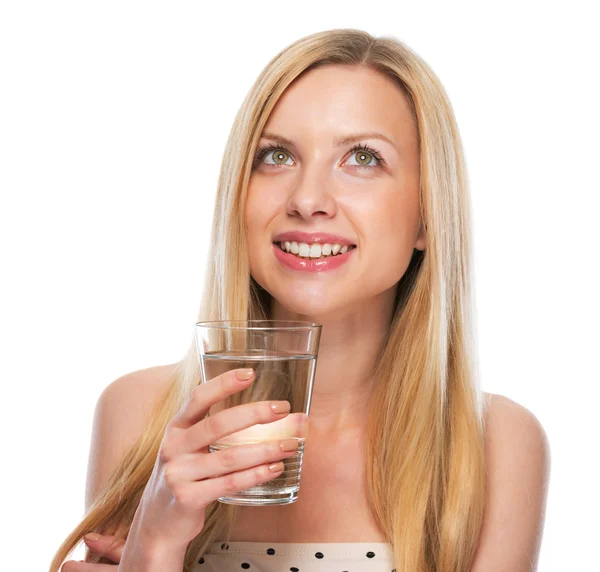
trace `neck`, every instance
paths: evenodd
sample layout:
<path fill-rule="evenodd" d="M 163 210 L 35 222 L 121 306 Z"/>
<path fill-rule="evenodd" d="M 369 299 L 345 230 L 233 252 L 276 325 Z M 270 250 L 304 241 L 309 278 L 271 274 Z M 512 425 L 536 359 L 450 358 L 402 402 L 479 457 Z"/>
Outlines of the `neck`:
<path fill-rule="evenodd" d="M 374 368 L 389 329 L 393 308 L 395 289 L 383 293 L 374 300 L 351 309 L 325 315 L 308 315 L 290 311 L 273 299 L 271 313 L 272 319 L 289 320 L 307 320 L 323 324 L 309 416 L 311 435 L 345 433 L 349 430 L 364 428 L 367 418 L 367 408 L 372 388 Z"/>

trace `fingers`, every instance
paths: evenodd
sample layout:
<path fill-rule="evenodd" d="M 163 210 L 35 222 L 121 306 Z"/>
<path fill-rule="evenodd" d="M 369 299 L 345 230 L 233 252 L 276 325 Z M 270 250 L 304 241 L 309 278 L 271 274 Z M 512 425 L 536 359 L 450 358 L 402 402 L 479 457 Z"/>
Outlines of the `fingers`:
<path fill-rule="evenodd" d="M 210 454 L 199 454 L 187 456 L 178 459 L 165 469 L 165 479 L 169 485 L 176 482 L 188 482 L 217 477 L 233 472 L 248 469 L 259 465 L 268 464 L 296 455 L 299 444 L 299 439 L 289 439 L 282 441 L 273 441 L 229 447 Z"/>
<path fill-rule="evenodd" d="M 72 560 L 68 560 L 60 567 L 60 572 L 118 572 L 118 564 L 101 564 L 80 562 Z"/>
<path fill-rule="evenodd" d="M 284 469 L 284 465 L 282 461 L 268 465 L 262 465 L 237 472 L 230 473 L 216 478 L 207 479 L 202 481 L 189 483 L 180 488 L 179 494 L 182 499 L 187 499 L 190 504 L 194 503 L 198 506 L 205 506 L 209 503 L 221 497 L 245 490 L 278 478 L 282 475 Z"/>
<path fill-rule="evenodd" d="M 286 401 L 276 401 L 272 402 L 262 401 L 244 404 L 229 408 L 221 411 L 204 419 L 189 429 L 183 437 L 181 441 L 182 452 L 192 453 L 234 433 L 258 424 L 264 424 L 279 421 L 286 417 L 290 411 L 290 403 Z M 274 409 L 273 405 L 278 405 L 279 412 Z"/>
<path fill-rule="evenodd" d="M 125 543 L 125 539 L 111 535 L 100 535 L 96 533 L 90 533 L 84 537 L 84 541 L 90 550 L 107 558 L 118 564 L 121 559 Z"/>
<path fill-rule="evenodd" d="M 197 386 L 193 391 L 188 401 L 176 415 L 170 421 L 170 426 L 184 429 L 190 427 L 205 417 L 211 406 L 231 395 L 236 393 L 249 386 L 254 379 L 254 371 L 249 378 L 243 379 L 245 370 L 238 370 L 229 371 Z"/>

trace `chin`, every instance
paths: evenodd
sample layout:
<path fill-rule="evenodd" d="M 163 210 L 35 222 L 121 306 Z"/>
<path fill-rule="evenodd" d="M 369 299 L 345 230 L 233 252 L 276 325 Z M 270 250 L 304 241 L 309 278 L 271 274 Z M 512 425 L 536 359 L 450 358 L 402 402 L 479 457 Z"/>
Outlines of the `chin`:
<path fill-rule="evenodd" d="M 315 299 L 311 301 L 309 296 L 301 297 L 297 297 L 290 299 L 287 296 L 283 297 L 276 297 L 278 303 L 284 312 L 297 317 L 292 319 L 311 321 L 319 321 L 319 317 L 334 313 L 340 310 L 339 299 L 337 302 L 331 299 L 329 300 L 325 298 Z"/>

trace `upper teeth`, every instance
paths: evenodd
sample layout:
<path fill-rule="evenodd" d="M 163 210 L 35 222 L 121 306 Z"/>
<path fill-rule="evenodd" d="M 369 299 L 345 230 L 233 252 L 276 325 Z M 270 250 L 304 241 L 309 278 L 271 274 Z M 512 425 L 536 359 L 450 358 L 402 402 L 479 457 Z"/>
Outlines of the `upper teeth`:
<path fill-rule="evenodd" d="M 343 254 L 349 250 L 347 245 L 342 246 L 338 244 L 319 244 L 315 243 L 311 244 L 285 241 L 280 243 L 282 249 L 302 257 L 318 258 L 322 256 L 337 255 L 338 253 Z"/>

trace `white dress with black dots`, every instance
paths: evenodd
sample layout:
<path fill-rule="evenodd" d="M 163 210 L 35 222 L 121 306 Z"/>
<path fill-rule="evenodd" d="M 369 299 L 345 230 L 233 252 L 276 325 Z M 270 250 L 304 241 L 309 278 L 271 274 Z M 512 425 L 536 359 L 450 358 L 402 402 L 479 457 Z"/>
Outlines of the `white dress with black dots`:
<path fill-rule="evenodd" d="M 395 572 L 391 545 L 387 543 L 276 543 L 233 541 L 228 543 L 224 542 L 213 542 L 196 564 L 192 572 L 236 572 L 246 570 L 253 572 Z"/>

